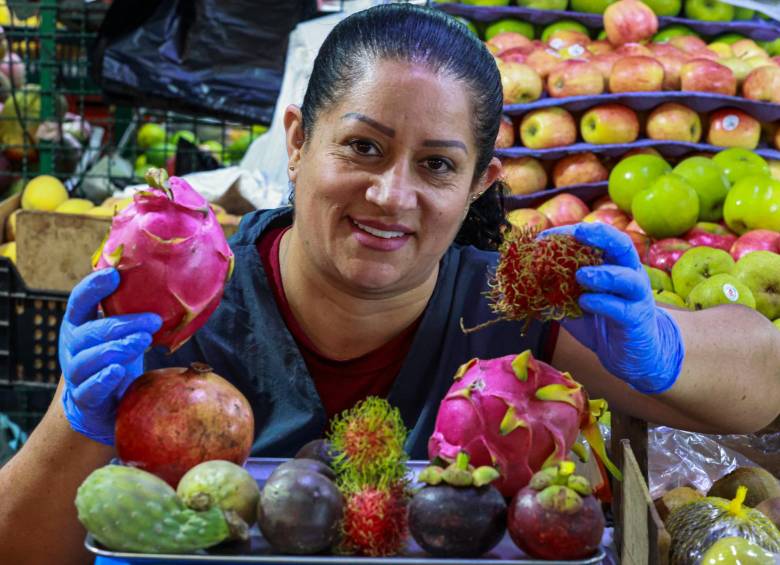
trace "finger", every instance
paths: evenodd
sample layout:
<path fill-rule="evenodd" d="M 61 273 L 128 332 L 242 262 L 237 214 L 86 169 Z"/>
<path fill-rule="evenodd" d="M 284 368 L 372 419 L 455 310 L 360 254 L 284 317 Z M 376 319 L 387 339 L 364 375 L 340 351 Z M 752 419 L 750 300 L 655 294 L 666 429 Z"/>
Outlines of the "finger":
<path fill-rule="evenodd" d="M 113 316 L 98 320 L 91 321 L 77 327 L 72 330 L 68 346 L 69 350 L 76 353 L 100 344 L 124 338 L 135 333 L 146 333 L 153 334 L 159 330 L 162 324 L 162 320 L 159 315 L 152 313 Z"/>
<path fill-rule="evenodd" d="M 70 377 L 71 382 L 78 385 L 107 366 L 113 364 L 125 365 L 144 353 L 151 343 L 153 337 L 148 333 L 142 332 L 133 334 L 124 338 L 104 343 L 82 351 L 75 355 L 71 361 L 72 370 Z"/>
<path fill-rule="evenodd" d="M 121 380 L 121 381 L 115 388 L 115 396 L 117 403 L 123 397 L 130 386 L 137 378 L 143 374 L 143 369 L 144 361 L 143 356 L 139 356 L 138 358 L 125 366 L 125 375 Z"/>
<path fill-rule="evenodd" d="M 578 282 L 592 292 L 609 293 L 631 301 L 637 301 L 642 299 L 650 293 L 649 280 L 644 272 L 638 272 L 630 268 L 614 265 L 600 265 L 602 266 L 583 267 L 577 270 L 576 277 Z"/>
<path fill-rule="evenodd" d="M 585 311 L 597 315 L 601 315 L 623 324 L 634 317 L 634 303 L 610 294 L 583 294 L 579 300 L 579 305 Z"/>
<path fill-rule="evenodd" d="M 581 223 L 553 228 L 544 231 L 539 235 L 560 234 L 565 234 L 574 236 L 580 242 L 603 250 L 605 262 L 636 269 L 642 266 L 632 240 L 626 234 L 609 225 L 597 222 L 592 223 Z"/>
<path fill-rule="evenodd" d="M 91 376 L 78 386 L 72 389 L 72 397 L 79 407 L 90 409 L 94 409 L 103 406 L 108 399 L 113 399 L 115 390 L 127 373 L 122 365 L 113 364 L 103 368 L 97 373 Z"/>
<path fill-rule="evenodd" d="M 98 304 L 117 289 L 120 279 L 118 271 L 114 268 L 107 268 L 92 273 L 79 282 L 73 289 L 69 298 L 65 315 L 65 319 L 77 326 L 95 318 Z"/>

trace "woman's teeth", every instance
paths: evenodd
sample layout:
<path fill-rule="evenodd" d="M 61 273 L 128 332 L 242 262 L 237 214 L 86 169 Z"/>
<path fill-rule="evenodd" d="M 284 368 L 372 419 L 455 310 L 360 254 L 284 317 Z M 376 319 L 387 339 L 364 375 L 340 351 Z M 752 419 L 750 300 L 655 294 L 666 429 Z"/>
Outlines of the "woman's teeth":
<path fill-rule="evenodd" d="M 375 236 L 387 239 L 403 237 L 405 235 L 403 232 L 391 231 L 387 231 L 381 230 L 364 225 L 354 220 L 353 219 L 353 223 L 362 230 L 363 230 Z"/>

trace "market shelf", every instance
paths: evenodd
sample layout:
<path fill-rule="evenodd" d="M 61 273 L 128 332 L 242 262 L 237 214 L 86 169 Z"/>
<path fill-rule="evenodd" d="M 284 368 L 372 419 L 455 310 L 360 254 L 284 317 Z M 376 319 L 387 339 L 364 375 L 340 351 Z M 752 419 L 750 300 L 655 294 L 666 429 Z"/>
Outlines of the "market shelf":
<path fill-rule="evenodd" d="M 700 113 L 704 113 L 723 108 L 737 108 L 749 114 L 761 122 L 772 122 L 780 120 L 780 104 L 750 100 L 743 97 L 701 92 L 683 91 L 664 91 L 658 92 L 609 93 L 598 95 L 587 95 L 559 98 L 545 97 L 529 103 L 504 105 L 504 113 L 513 116 L 519 116 L 534 110 L 552 107 L 562 107 L 572 112 L 584 111 L 592 107 L 603 104 L 614 103 L 625 105 L 637 111 L 647 111 L 667 102 L 678 102 Z"/>
<path fill-rule="evenodd" d="M 532 149 L 525 147 L 514 147 L 494 150 L 495 156 L 507 158 L 532 157 L 543 160 L 556 160 L 575 153 L 590 152 L 615 157 L 619 156 L 633 149 L 650 147 L 656 149 L 665 157 L 681 157 L 692 152 L 701 152 L 716 153 L 728 148 L 702 143 L 697 143 L 643 139 L 629 144 L 609 144 L 597 145 L 581 142 L 566 146 L 541 149 Z M 780 160 L 780 151 L 765 147 L 760 147 L 752 151 L 766 159 Z"/>
<path fill-rule="evenodd" d="M 455 3 L 437 4 L 438 8 L 452 15 L 461 16 L 471 20 L 487 22 L 505 18 L 513 18 L 524 19 L 535 24 L 549 24 L 565 19 L 578 21 L 590 29 L 599 30 L 603 29 L 603 16 L 598 14 L 556 10 L 542 10 L 515 6 L 499 7 L 472 6 Z M 758 41 L 770 41 L 780 36 L 780 24 L 767 20 L 735 20 L 728 22 L 714 22 L 695 20 L 680 17 L 658 16 L 659 29 L 673 24 L 684 25 L 705 36 L 713 36 L 725 33 L 738 33 Z"/>

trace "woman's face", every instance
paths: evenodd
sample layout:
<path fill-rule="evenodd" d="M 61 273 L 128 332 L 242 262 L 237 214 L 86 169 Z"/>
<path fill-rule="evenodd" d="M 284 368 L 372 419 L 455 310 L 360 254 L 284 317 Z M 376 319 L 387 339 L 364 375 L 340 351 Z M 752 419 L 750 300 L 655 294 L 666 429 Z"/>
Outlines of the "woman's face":
<path fill-rule="evenodd" d="M 336 283 L 363 294 L 384 294 L 410 290 L 435 276 L 438 262 L 458 231 L 472 196 L 485 190 L 500 173 L 500 163 L 495 158 L 484 175 L 473 183 L 477 152 L 472 130 L 472 105 L 466 85 L 461 81 L 410 63 L 382 61 L 370 66 L 368 73 L 333 107 L 320 112 L 310 139 L 305 140 L 299 108 L 289 107 L 285 115 L 291 178 L 296 184 L 296 235 L 303 244 L 307 262 Z"/>

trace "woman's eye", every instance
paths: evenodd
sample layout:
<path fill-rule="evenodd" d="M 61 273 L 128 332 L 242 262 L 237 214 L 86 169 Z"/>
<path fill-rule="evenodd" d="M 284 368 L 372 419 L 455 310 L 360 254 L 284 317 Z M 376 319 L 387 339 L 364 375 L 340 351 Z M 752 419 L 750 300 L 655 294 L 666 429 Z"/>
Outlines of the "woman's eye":
<path fill-rule="evenodd" d="M 378 155 L 379 153 L 375 146 L 370 142 L 358 140 L 353 140 L 350 144 L 354 151 L 361 155 L 371 156 Z"/>
<path fill-rule="evenodd" d="M 426 165 L 428 169 L 432 171 L 437 173 L 441 173 L 448 172 L 453 169 L 452 165 L 448 161 L 444 159 L 438 158 L 431 158 L 426 160 Z"/>

